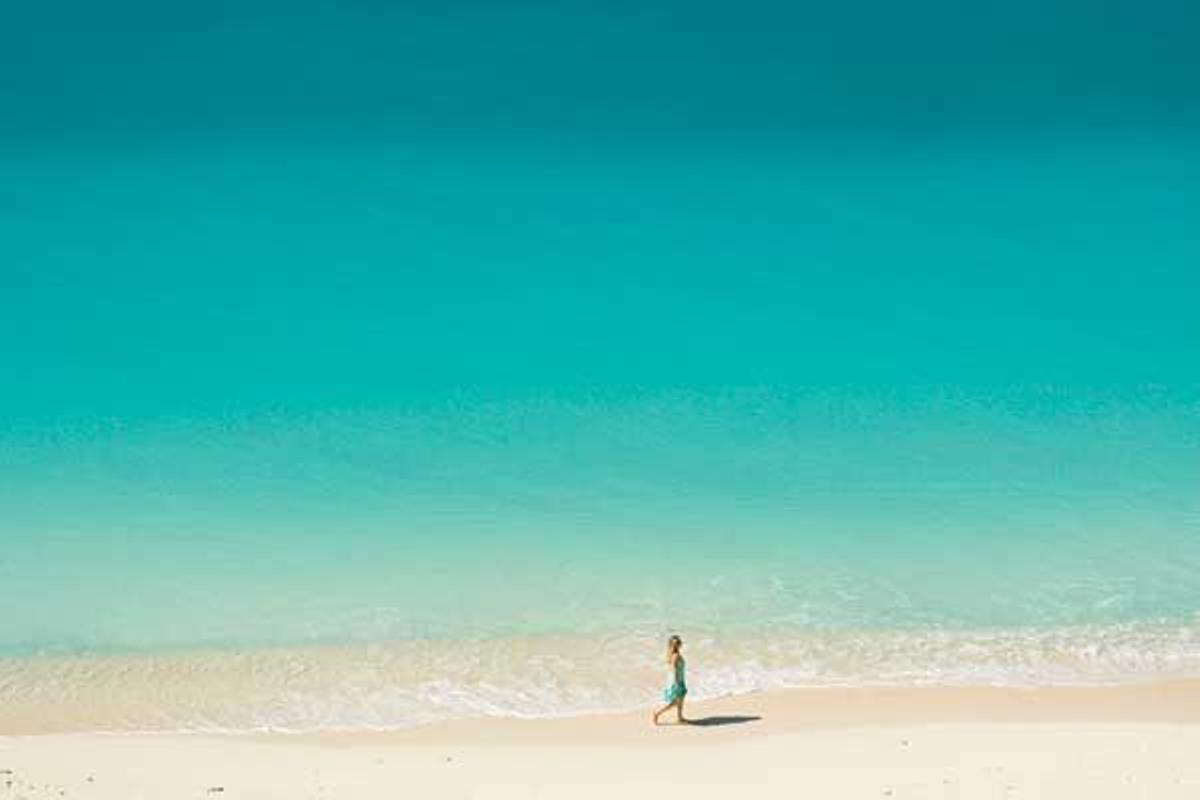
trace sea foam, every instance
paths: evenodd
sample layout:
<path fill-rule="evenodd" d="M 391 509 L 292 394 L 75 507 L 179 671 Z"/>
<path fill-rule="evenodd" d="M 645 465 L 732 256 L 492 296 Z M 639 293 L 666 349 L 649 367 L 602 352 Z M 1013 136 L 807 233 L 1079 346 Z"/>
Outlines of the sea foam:
<path fill-rule="evenodd" d="M 0 732 L 69 731 L 155 732 L 167 731 L 224 732 L 394 729 L 454 719 L 489 716 L 546 717 L 646 708 L 654 703 L 665 677 L 658 635 L 632 634 L 607 637 L 549 636 L 505 639 L 406 641 L 369 645 L 112 655 L 44 656 L 0 659 Z M 684 632 L 692 697 L 700 698 L 790 687 L 976 685 L 1030 686 L 1107 684 L 1200 676 L 1200 624 L 1166 623 L 1053 629 L 864 631 L 827 633 L 780 629 L 734 636 Z"/>

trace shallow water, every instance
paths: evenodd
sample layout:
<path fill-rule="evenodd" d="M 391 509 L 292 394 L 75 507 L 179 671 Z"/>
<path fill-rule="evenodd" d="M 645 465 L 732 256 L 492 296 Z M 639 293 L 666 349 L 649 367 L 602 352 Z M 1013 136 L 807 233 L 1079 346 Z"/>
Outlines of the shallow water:
<path fill-rule="evenodd" d="M 1200 542 L 1192 480 L 1198 419 L 1188 407 L 1164 401 L 1018 413 L 947 396 L 918 402 L 858 398 L 853 416 L 839 418 L 849 401 L 745 393 L 615 404 L 542 402 L 533 407 L 458 408 L 424 416 L 346 415 L 305 420 L 101 431 L 22 444 L 28 481 L 49 453 L 78 480 L 41 486 L 62 505 L 35 507 L 26 493 L 25 535 L 6 541 L 0 692 L 14 725 L 59 707 L 58 723 L 118 730 L 392 727 L 478 714 L 542 715 L 637 707 L 657 696 L 662 639 L 677 630 L 688 640 L 695 697 L 773 687 L 877 683 L 1060 684 L 1142 680 L 1200 675 Z M 294 468 L 315 476 L 294 484 Z"/>

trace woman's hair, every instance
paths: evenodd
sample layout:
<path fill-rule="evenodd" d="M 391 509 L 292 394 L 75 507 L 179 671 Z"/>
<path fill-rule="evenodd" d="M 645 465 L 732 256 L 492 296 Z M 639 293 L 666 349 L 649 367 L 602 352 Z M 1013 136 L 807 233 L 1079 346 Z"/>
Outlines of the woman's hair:
<path fill-rule="evenodd" d="M 666 657 L 667 661 L 670 662 L 671 658 L 678 653 L 682 644 L 681 638 L 677 635 L 673 635 L 668 638 Z"/>

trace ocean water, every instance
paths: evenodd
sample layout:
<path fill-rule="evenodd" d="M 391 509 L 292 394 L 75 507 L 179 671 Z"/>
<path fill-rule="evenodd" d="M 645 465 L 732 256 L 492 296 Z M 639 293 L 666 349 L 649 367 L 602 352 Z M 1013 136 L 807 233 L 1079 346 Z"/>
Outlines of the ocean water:
<path fill-rule="evenodd" d="M 1196 13 L 1183 3 L 1009 4 L 984 19 L 942 3 L 816 11 L 767 2 L 719 10 L 669 3 L 636 9 L 589 3 L 277 5 L 260 0 L 187 12 L 127 3 L 64 14 L 16 4 L 0 23 L 0 166 L 0 725 L 2 731 L 391 728 L 477 715 L 538 716 L 645 707 L 659 698 L 664 637 L 681 633 L 696 697 L 790 686 L 1103 683 L 1200 676 L 1200 124 Z"/>

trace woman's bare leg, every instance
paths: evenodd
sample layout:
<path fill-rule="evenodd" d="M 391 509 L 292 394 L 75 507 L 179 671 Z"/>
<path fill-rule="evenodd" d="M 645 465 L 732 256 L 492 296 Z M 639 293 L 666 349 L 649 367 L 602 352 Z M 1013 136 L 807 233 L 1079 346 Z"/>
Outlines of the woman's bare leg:
<path fill-rule="evenodd" d="M 676 702 L 677 722 L 681 724 L 687 723 L 688 721 L 684 716 L 683 710 L 684 706 L 684 698 L 680 697 Z"/>
<path fill-rule="evenodd" d="M 669 710 L 673 707 L 679 707 L 680 703 L 678 699 L 665 705 L 653 713 L 653 725 L 660 725 L 659 719 L 661 715 Z"/>

